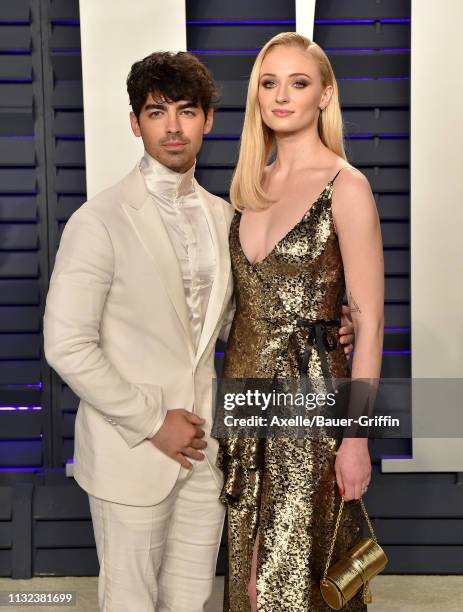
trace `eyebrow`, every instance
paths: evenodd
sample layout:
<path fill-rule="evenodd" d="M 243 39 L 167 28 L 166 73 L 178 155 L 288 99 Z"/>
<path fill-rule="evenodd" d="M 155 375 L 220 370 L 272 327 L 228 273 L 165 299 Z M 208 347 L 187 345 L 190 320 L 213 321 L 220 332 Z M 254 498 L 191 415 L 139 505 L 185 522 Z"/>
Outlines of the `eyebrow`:
<path fill-rule="evenodd" d="M 289 75 L 290 77 L 299 76 L 304 76 L 310 79 L 312 79 L 313 78 L 309 75 L 305 73 L 293 73 Z M 269 76 L 273 77 L 278 76 L 272 73 L 266 73 L 262 75 L 261 74 L 261 78 L 265 76 Z"/>
<path fill-rule="evenodd" d="M 150 104 L 145 105 L 143 109 L 143 110 L 147 111 L 152 110 L 165 110 L 167 106 L 167 103 L 148 103 Z M 189 103 L 184 103 L 179 105 L 178 108 L 179 110 L 183 110 L 187 108 L 199 108 L 198 104 L 194 104 L 193 102 L 187 102 Z"/>

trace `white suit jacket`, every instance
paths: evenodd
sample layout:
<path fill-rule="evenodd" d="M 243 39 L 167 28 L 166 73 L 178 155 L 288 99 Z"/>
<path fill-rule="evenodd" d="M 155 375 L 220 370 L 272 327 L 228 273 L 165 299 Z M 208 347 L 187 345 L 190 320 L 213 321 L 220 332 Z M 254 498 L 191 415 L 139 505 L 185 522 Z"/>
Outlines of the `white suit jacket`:
<path fill-rule="evenodd" d="M 195 181 L 210 228 L 216 256 L 217 268 L 198 348 L 194 350 L 179 264 L 164 225 L 137 166 L 126 178 L 81 206 L 70 218 L 63 232 L 48 292 L 44 317 L 44 348 L 47 361 L 80 399 L 75 425 L 74 477 L 87 493 L 107 500 L 130 505 L 153 505 L 165 498 L 175 483 L 181 465 L 160 451 L 146 438 L 162 421 L 168 409 L 185 408 L 206 419 L 206 456 L 219 488 L 222 482 L 221 474 L 215 466 L 217 441 L 209 436 L 212 423 L 212 388 L 215 344 L 223 325 L 230 321 L 233 310 L 231 304 L 232 286 L 228 241 L 228 233 L 233 210 L 227 202 L 207 192 Z"/>

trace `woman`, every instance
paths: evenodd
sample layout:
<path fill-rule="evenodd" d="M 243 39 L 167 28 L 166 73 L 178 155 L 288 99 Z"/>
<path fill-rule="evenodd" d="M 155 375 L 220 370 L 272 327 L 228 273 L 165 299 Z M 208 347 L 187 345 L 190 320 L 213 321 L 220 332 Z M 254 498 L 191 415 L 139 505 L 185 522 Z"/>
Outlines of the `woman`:
<path fill-rule="evenodd" d="M 379 379 L 381 364 L 383 329 L 383 260 L 380 227 L 374 199 L 367 178 L 347 163 L 343 145 L 341 113 L 336 82 L 329 60 L 318 45 L 295 33 L 283 33 L 270 40 L 258 55 L 251 73 L 239 160 L 231 188 L 232 203 L 237 210 L 229 234 L 237 307 L 224 360 L 224 378 L 294 378 L 307 373 L 311 378 L 341 378 L 349 376 L 348 360 L 337 338 L 342 299 L 346 289 L 356 335 L 356 349 L 352 367 L 352 379 Z M 346 502 L 360 498 L 370 481 L 371 465 L 366 438 L 307 438 L 302 441 L 277 437 L 260 440 L 234 437 L 221 440 L 218 462 L 226 477 L 221 499 L 228 505 L 229 569 L 225 595 L 226 612 L 321 612 L 330 610 L 321 597 L 319 583 L 326 562 L 341 494 Z M 360 536 L 362 515 L 359 502 L 346 503 L 332 559 L 351 547 Z M 360 592 L 343 609 L 351 611 L 367 610 Z M 317 340 L 324 334 L 328 340 L 326 352 Z M 301 371 L 302 353 L 307 359 Z M 273 150 L 276 158 L 269 163 Z"/>

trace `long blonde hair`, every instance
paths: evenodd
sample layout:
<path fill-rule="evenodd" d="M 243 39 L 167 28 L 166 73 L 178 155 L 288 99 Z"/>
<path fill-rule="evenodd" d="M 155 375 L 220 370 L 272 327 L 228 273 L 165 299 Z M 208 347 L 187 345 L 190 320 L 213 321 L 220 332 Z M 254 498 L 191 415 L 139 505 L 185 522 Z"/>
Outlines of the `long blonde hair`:
<path fill-rule="evenodd" d="M 258 210 L 267 208 L 272 202 L 262 187 L 263 172 L 273 151 L 275 140 L 274 132 L 263 123 L 258 99 L 259 77 L 263 60 L 270 49 L 280 45 L 293 45 L 308 51 L 318 64 L 322 80 L 323 87 L 332 86 L 333 92 L 329 103 L 319 116 L 318 125 L 318 133 L 323 144 L 340 157 L 346 159 L 343 141 L 343 125 L 337 83 L 328 57 L 318 44 L 295 32 L 279 33 L 265 44 L 257 56 L 250 77 L 247 96 L 245 117 L 241 140 L 239 158 L 231 185 L 230 193 L 232 205 L 238 210 L 250 209 Z"/>

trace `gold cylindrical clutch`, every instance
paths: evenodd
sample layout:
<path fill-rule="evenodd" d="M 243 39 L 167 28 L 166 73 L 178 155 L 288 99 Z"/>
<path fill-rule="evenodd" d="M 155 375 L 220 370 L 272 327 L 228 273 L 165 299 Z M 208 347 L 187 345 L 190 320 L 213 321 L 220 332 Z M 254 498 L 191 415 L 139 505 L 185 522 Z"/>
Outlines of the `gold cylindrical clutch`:
<path fill-rule="evenodd" d="M 344 500 L 341 501 L 337 522 L 323 578 L 320 582 L 321 593 L 325 601 L 332 609 L 340 610 L 363 587 L 363 601 L 369 604 L 372 600 L 369 588 L 369 581 L 383 570 L 389 560 L 378 543 L 362 499 L 359 500 L 361 504 L 371 532 L 372 538 L 362 538 L 337 561 L 330 568 L 329 566 L 340 521 Z"/>

